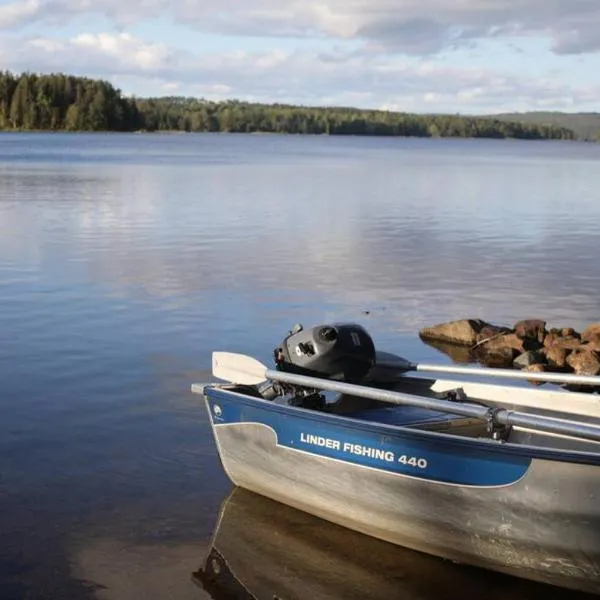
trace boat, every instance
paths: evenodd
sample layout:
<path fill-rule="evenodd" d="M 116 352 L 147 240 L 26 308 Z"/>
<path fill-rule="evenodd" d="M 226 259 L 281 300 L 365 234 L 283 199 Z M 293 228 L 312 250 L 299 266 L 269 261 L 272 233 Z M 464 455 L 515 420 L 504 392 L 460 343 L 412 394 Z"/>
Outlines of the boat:
<path fill-rule="evenodd" d="M 273 352 L 273 369 L 246 355 L 220 351 L 212 353 L 213 375 L 224 382 L 194 383 L 191 391 L 203 395 L 222 467 L 235 485 L 330 522 L 389 543 L 464 564 L 589 594 L 600 594 L 600 403 L 598 394 L 431 378 L 411 374 L 412 370 L 435 370 L 435 365 L 415 365 L 390 353 L 379 353 L 365 328 L 353 323 L 334 323 L 307 328 L 295 326 Z M 599 386 L 600 378 L 552 373 L 548 380 Z M 539 378 L 547 374 L 497 370 L 498 377 Z M 476 375 L 485 372 L 475 367 L 469 373 Z M 447 373 L 453 367 L 441 365 L 440 370 Z M 466 375 L 465 366 L 456 369 Z"/>
<path fill-rule="evenodd" d="M 484 597 L 488 600 L 503 600 L 514 597 L 524 600 L 585 600 L 589 595 L 560 588 L 454 563 L 388 543 L 330 523 L 239 487 L 235 487 L 223 500 L 209 544 L 191 578 L 194 583 L 214 600 L 268 599 L 355 600 L 462 600 L 466 597 Z"/>

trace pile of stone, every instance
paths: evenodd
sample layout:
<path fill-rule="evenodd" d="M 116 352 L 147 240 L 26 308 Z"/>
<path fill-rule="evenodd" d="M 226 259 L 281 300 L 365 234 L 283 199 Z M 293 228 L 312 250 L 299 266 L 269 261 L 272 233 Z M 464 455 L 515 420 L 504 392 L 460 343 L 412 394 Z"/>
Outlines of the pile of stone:
<path fill-rule="evenodd" d="M 491 324 L 479 319 L 467 319 L 444 323 L 424 328 L 419 333 L 423 341 L 443 351 L 460 362 L 480 362 L 486 366 L 504 368 L 515 368 L 535 372 L 568 372 L 585 375 L 600 375 L 600 323 L 592 324 L 580 333 L 571 328 L 546 328 L 546 321 L 535 319 L 519 321 L 512 328 Z"/>

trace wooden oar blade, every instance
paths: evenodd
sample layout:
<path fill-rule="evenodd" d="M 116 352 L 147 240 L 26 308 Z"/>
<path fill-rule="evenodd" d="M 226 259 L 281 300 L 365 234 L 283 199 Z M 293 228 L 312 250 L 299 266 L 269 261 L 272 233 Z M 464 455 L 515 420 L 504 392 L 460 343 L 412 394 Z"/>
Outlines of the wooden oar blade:
<path fill-rule="evenodd" d="M 256 359 L 243 354 L 227 352 L 212 352 L 212 372 L 215 377 L 229 382 L 248 385 L 256 385 L 265 381 L 265 377 L 266 367 Z"/>

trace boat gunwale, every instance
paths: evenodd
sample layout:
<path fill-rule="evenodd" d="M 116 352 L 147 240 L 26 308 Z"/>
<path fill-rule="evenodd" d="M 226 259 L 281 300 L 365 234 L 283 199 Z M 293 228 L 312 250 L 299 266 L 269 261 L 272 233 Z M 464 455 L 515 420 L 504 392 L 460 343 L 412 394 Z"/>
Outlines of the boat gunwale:
<path fill-rule="evenodd" d="M 248 406 L 257 407 L 282 414 L 292 414 L 301 418 L 323 423 L 328 421 L 337 426 L 348 427 L 356 426 L 362 430 L 381 435 L 401 437 L 416 441 L 433 441 L 437 444 L 459 448 L 475 453 L 482 450 L 500 454 L 596 466 L 600 466 L 600 452 L 591 452 L 580 450 L 555 449 L 527 444 L 519 444 L 484 438 L 476 438 L 460 436 L 442 431 L 435 431 L 369 421 L 363 419 L 323 412 L 296 406 L 278 404 L 263 398 L 224 388 L 223 386 L 232 384 L 204 384 L 200 393 L 207 399 L 213 396 L 239 400 Z M 214 423 L 212 415 L 208 410 L 212 427 L 234 425 L 236 423 Z M 257 421 L 258 425 L 265 425 Z"/>

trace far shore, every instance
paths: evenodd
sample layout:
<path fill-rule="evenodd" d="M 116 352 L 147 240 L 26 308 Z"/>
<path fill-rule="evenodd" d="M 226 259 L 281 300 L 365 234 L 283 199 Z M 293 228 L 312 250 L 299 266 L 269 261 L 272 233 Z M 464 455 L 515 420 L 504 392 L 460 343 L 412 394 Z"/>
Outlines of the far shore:
<path fill-rule="evenodd" d="M 480 140 L 493 141 L 513 141 L 526 143 L 535 142 L 559 142 L 596 144 L 600 140 L 576 139 L 534 138 L 511 137 L 461 136 L 434 136 L 400 135 L 351 134 L 339 133 L 312 133 L 257 131 L 248 132 L 226 131 L 189 131 L 173 129 L 157 130 L 136 130 L 128 131 L 106 130 L 63 130 L 41 129 L 0 129 L 0 134 L 16 134 L 25 135 L 29 134 L 74 135 L 149 135 L 153 136 L 162 135 L 237 135 L 270 136 L 315 137 L 354 138 L 403 139 L 442 140 L 455 140 L 476 141 Z"/>

